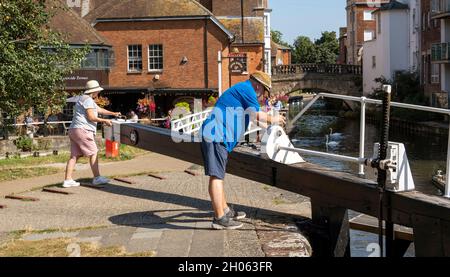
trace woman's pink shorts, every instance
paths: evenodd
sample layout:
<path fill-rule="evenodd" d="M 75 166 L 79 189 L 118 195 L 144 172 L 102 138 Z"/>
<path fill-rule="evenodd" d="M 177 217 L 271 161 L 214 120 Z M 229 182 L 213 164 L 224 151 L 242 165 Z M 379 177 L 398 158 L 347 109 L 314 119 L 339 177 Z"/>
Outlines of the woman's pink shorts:
<path fill-rule="evenodd" d="M 94 132 L 89 131 L 81 128 L 75 129 L 69 129 L 69 137 L 71 141 L 71 157 L 79 157 L 83 156 L 88 157 L 97 154 L 98 150 L 94 137 Z"/>

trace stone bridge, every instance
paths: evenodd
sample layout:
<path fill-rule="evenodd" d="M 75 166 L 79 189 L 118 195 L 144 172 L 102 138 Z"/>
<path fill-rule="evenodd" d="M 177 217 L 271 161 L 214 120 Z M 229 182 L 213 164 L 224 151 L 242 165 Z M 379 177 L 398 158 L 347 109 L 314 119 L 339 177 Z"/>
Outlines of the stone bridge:
<path fill-rule="evenodd" d="M 272 77 L 273 87 L 272 91 L 281 95 L 287 95 L 298 90 L 318 92 L 325 92 L 343 95 L 356 96 L 362 96 L 362 70 L 361 66 L 353 65 L 323 64 L 295 64 L 291 65 L 273 66 L 273 75 Z"/>

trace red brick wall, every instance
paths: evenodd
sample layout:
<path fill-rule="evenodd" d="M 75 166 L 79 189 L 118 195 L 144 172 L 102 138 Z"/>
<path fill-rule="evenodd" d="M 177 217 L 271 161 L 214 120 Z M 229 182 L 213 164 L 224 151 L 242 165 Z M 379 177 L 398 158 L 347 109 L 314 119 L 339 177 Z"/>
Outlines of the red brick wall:
<path fill-rule="evenodd" d="M 352 59 L 353 64 L 358 64 L 357 60 L 357 56 L 359 48 L 363 46 L 364 40 L 364 30 L 372 30 L 374 33 L 374 38 L 376 38 L 376 19 L 369 21 L 364 21 L 364 11 L 373 11 L 378 8 L 364 4 L 360 4 L 364 1 L 354 0 L 347 0 L 347 30 L 348 38 L 347 42 L 348 58 L 347 62 Z M 351 15 L 352 17 L 352 10 L 355 14 L 354 28 L 353 30 Z M 383 3 L 389 2 L 389 0 L 379 0 Z M 352 32 L 354 32 L 354 37 L 352 37 Z M 357 2 L 357 6 L 353 4 Z M 371 3 L 371 1 L 365 1 Z"/>
<path fill-rule="evenodd" d="M 291 51 L 284 50 L 283 49 L 282 54 L 283 65 L 287 65 L 291 64 Z"/>
<path fill-rule="evenodd" d="M 204 47 L 204 34 L 205 20 L 184 20 L 179 21 L 128 22 L 106 23 L 98 23 L 95 27 L 113 46 L 116 62 L 110 73 L 110 87 L 154 87 L 187 88 L 205 88 Z M 208 21 L 208 62 L 209 80 L 208 87 L 217 89 L 217 55 L 218 51 L 223 50 L 228 47 L 228 39 L 222 31 L 210 21 Z M 149 44 L 162 44 L 164 53 L 164 68 L 162 73 L 148 73 L 148 48 Z M 135 44 L 142 45 L 143 72 L 139 73 L 128 73 L 127 54 L 127 46 Z M 181 61 L 184 56 L 188 57 L 188 62 L 182 66 Z M 153 80 L 156 74 L 160 76 L 159 81 Z"/>
<path fill-rule="evenodd" d="M 237 84 L 237 83 L 248 80 L 250 74 L 256 71 L 262 71 L 264 70 L 262 62 L 264 55 L 264 50 L 263 45 L 247 46 L 249 45 L 234 45 L 231 47 L 237 47 L 240 53 L 247 53 L 247 66 L 248 74 L 231 74 L 231 85 Z"/>

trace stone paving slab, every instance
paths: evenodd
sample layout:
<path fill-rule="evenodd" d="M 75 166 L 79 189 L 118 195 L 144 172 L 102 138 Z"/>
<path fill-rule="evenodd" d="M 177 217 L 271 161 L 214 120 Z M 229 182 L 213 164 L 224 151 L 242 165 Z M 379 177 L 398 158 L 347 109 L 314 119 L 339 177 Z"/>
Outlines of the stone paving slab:
<path fill-rule="evenodd" d="M 156 257 L 188 257 L 190 252 L 190 247 L 194 230 L 167 230 L 163 232 L 163 233 L 157 247 L 156 252 Z"/>
<path fill-rule="evenodd" d="M 224 247 L 225 239 L 225 235 L 227 231 L 217 230 L 214 231 L 210 230 L 196 230 L 194 233 L 189 254 L 190 257 L 221 257 L 225 256 L 225 251 Z"/>
<path fill-rule="evenodd" d="M 212 213 L 208 190 L 208 178 L 204 176 L 194 176 L 181 172 L 164 173 L 166 180 L 161 180 L 143 175 L 126 177 L 134 182 L 130 184 L 113 181 L 102 190 L 96 190 L 84 187 L 70 188 L 71 195 L 63 195 L 43 193 L 39 190 L 26 192 L 20 195 L 41 198 L 40 202 L 23 202 L 4 199 L 9 208 L 0 211 L 0 234 L 7 234 L 12 231 L 27 230 L 65 229 L 67 234 L 63 231 L 48 235 L 52 238 L 69 236 L 80 242 L 94 242 L 104 247 L 111 246 L 121 246 L 131 253 L 155 251 L 158 257 L 232 257 L 288 256 L 295 252 L 294 246 L 303 250 L 308 248 L 291 242 L 298 242 L 295 237 L 285 235 L 296 231 L 286 227 L 305 215 L 311 214 L 308 199 L 282 190 L 233 176 L 227 176 L 225 186 L 228 202 L 234 205 L 235 210 L 244 210 L 248 216 L 243 229 L 231 231 L 219 231 L 211 229 Z M 27 234 L 33 239 L 46 238 L 39 234 Z M 69 230 L 96 226 L 104 227 L 74 231 Z M 276 239 L 281 237 L 289 242 L 284 244 Z M 277 247 L 282 250 L 274 251 Z"/>

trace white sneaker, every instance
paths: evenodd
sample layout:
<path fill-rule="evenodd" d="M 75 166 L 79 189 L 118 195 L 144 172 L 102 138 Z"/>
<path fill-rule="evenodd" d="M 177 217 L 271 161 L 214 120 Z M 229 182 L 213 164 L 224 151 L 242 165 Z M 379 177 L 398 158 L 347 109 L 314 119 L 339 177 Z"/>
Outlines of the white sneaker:
<path fill-rule="evenodd" d="M 102 176 L 99 176 L 94 178 L 92 184 L 95 185 L 101 185 L 109 183 L 111 181 L 107 178 Z"/>
<path fill-rule="evenodd" d="M 80 186 L 80 183 L 73 180 L 65 180 L 63 184 L 64 189 L 65 188 L 76 187 Z"/>

